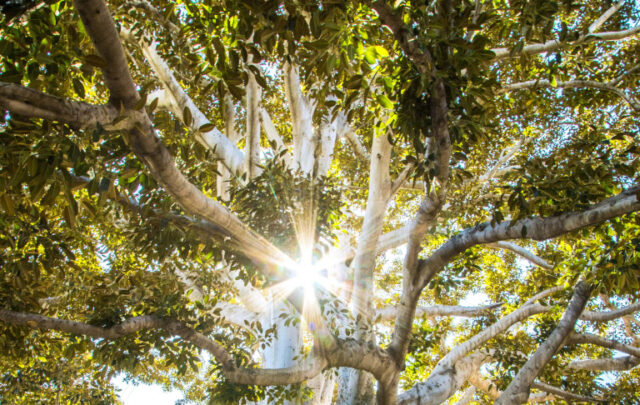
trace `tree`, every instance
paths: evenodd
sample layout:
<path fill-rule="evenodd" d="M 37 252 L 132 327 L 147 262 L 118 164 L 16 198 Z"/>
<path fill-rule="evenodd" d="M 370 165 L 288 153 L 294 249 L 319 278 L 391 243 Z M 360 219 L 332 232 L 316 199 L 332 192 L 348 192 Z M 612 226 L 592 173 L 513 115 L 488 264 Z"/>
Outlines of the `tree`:
<path fill-rule="evenodd" d="M 638 311 L 640 236 L 638 154 L 639 11 L 634 2 L 437 0 L 432 2 L 384 1 L 155 1 L 15 1 L 4 6 L 0 45 L 1 167 L 0 394 L 9 403 L 116 402 L 110 379 L 115 373 L 183 389 L 189 400 L 215 403 L 436 404 L 448 401 L 510 404 L 537 401 L 638 402 L 640 347 Z M 477 297 L 489 304 L 464 307 L 460 302 Z"/>

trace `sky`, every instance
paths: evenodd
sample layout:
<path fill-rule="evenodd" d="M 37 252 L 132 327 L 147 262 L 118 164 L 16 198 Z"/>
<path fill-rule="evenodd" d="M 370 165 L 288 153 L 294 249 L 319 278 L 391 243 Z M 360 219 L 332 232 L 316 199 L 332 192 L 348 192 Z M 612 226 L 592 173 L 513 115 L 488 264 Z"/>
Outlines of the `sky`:
<path fill-rule="evenodd" d="M 113 381 L 114 385 L 120 389 L 119 396 L 124 405 L 138 405 L 142 404 L 165 405 L 174 405 L 176 401 L 183 398 L 182 394 L 176 391 L 168 392 L 163 390 L 163 388 L 157 385 L 148 385 L 144 384 L 134 385 L 124 381 L 123 377 L 116 377 Z"/>

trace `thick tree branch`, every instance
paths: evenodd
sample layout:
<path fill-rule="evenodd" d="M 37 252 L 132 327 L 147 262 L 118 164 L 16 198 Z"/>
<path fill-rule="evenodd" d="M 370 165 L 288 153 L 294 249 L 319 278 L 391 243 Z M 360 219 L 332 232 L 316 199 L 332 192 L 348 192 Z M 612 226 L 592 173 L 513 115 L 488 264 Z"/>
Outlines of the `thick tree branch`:
<path fill-rule="evenodd" d="M 440 368 L 436 367 L 427 380 L 427 381 L 416 384 L 409 390 L 399 395 L 398 400 L 398 405 L 437 405 L 443 403 L 464 385 L 473 375 L 477 373 L 483 363 L 485 363 L 491 357 L 484 353 L 476 353 L 460 360 L 446 368 Z"/>
<path fill-rule="evenodd" d="M 354 289 L 353 300 L 354 316 L 358 312 L 367 318 L 371 318 L 373 314 L 369 313 L 371 306 L 373 289 L 373 271 L 376 255 L 371 253 L 376 251 L 378 242 L 382 229 L 386 206 L 388 202 L 390 185 L 389 168 L 391 152 L 391 146 L 386 136 L 378 136 L 373 139 L 372 153 L 373 157 L 370 164 L 369 185 L 369 191 L 362 229 L 358 241 L 355 257 L 351 265 L 354 272 Z"/>
<path fill-rule="evenodd" d="M 22 116 L 33 118 L 40 118 L 65 123 L 76 129 L 91 129 L 99 125 L 108 130 L 118 130 L 131 128 L 134 119 L 126 118 L 114 124 L 114 120 L 120 116 L 120 111 L 111 104 L 103 105 L 94 105 L 83 102 L 69 100 L 45 94 L 38 91 L 15 84 L 0 82 L 0 107 Z"/>
<path fill-rule="evenodd" d="M 571 300 L 558 325 L 547 339 L 536 351 L 519 371 L 514 379 L 494 404 L 500 405 L 507 404 L 517 404 L 526 402 L 529 397 L 531 386 L 534 380 L 544 367 L 564 344 L 568 337 L 573 331 L 575 324 L 583 310 L 589 298 L 591 290 L 591 286 L 585 282 L 579 282 L 575 289 Z"/>
<path fill-rule="evenodd" d="M 373 254 L 376 250 L 379 237 L 382 231 L 384 216 L 389 199 L 390 180 L 389 169 L 392 148 L 386 136 L 373 136 L 372 157 L 370 162 L 369 187 L 363 225 L 358 239 L 355 257 L 350 266 L 353 271 L 354 277 L 351 310 L 354 317 L 361 320 L 357 326 L 356 333 L 356 338 L 362 341 L 372 341 L 371 326 L 373 319 L 374 270 L 377 255 Z M 363 401 L 363 397 L 373 393 L 367 378 L 361 376 L 360 372 L 350 373 L 348 384 L 357 388 L 347 393 L 348 397 L 339 396 L 339 402 L 348 403 L 357 403 Z M 366 380 L 366 382 L 358 387 L 358 381 Z"/>
<path fill-rule="evenodd" d="M 260 159 L 260 121 L 259 114 L 261 94 L 261 90 L 252 72 L 248 71 L 249 80 L 246 89 L 246 123 L 245 146 L 245 170 L 249 179 L 258 175 L 261 170 L 258 166 Z"/>
<path fill-rule="evenodd" d="M 390 6 L 383 0 L 379 0 L 371 3 L 371 8 L 376 11 L 381 22 L 390 28 L 401 48 L 407 56 L 416 66 L 421 73 L 432 72 L 434 68 L 434 63 L 431 55 L 428 50 L 421 50 L 415 39 L 412 36 L 408 27 L 404 24 L 401 13 L 399 13 Z"/>
<path fill-rule="evenodd" d="M 640 358 L 632 356 L 623 356 L 625 357 L 611 358 L 594 359 L 580 360 L 571 362 L 567 365 L 567 369 L 597 371 L 621 371 L 630 370 L 640 364 Z"/>
<path fill-rule="evenodd" d="M 513 325 L 526 319 L 534 315 L 548 311 L 548 307 L 538 304 L 529 304 L 521 307 L 502 318 L 479 333 L 462 343 L 453 348 L 448 354 L 439 361 L 435 369 L 442 368 L 449 368 L 459 360 L 491 339 L 507 330 Z"/>
<path fill-rule="evenodd" d="M 509 221 L 493 225 L 489 223 L 485 223 L 464 231 L 453 237 L 439 248 L 428 258 L 422 261 L 420 268 L 421 285 L 425 286 L 428 281 L 436 273 L 459 254 L 469 248 L 479 244 L 486 244 L 511 239 L 526 239 L 543 240 L 559 236 L 570 232 L 601 223 L 612 218 L 640 210 L 640 203 L 637 198 L 639 187 L 635 186 L 628 190 L 594 205 L 583 211 L 573 212 L 545 218 L 539 217 L 514 221 Z"/>
<path fill-rule="evenodd" d="M 640 358 L 640 349 L 629 345 L 606 339 L 596 335 L 587 333 L 573 333 L 569 338 L 567 344 L 592 344 L 626 353 L 636 357 Z"/>
<path fill-rule="evenodd" d="M 533 44 L 524 46 L 522 51 L 512 56 L 525 55 L 531 55 L 540 53 L 556 51 L 557 50 L 587 44 L 585 43 L 604 41 L 615 41 L 624 39 L 632 36 L 640 32 L 640 25 L 626 30 L 609 32 L 595 33 L 591 33 L 582 36 L 577 40 L 573 42 L 564 42 L 557 40 L 551 40 L 541 44 Z M 495 48 L 490 50 L 495 54 L 494 60 L 506 59 L 512 57 L 511 52 L 508 48 Z"/>
<path fill-rule="evenodd" d="M 326 176 L 330 168 L 333 157 L 336 141 L 338 138 L 339 134 L 343 129 L 346 123 L 346 116 L 340 112 L 332 121 L 330 116 L 323 118 L 318 129 L 317 142 L 318 142 L 316 164 L 316 176 Z"/>
<path fill-rule="evenodd" d="M 222 161 L 232 174 L 241 174 L 246 172 L 245 159 L 243 154 L 230 139 L 223 134 L 216 128 L 205 131 L 199 131 L 202 126 L 211 122 L 209 120 L 182 88 L 166 63 L 158 54 L 154 42 L 148 44 L 139 42 L 141 50 L 165 89 L 171 102 L 170 107 L 173 113 L 189 126 L 195 135 L 197 140 L 206 148 L 212 150 Z M 132 35 L 127 33 L 123 30 L 124 36 L 131 39 Z M 189 123 L 185 116 L 188 109 Z"/>
<path fill-rule="evenodd" d="M 9 324 L 43 330 L 53 330 L 96 338 L 115 339 L 144 330 L 157 329 L 163 329 L 173 335 L 179 336 L 197 347 L 205 350 L 212 354 L 215 359 L 222 364 L 222 370 L 226 378 L 233 383 L 261 385 L 280 385 L 298 383 L 308 380 L 321 372 L 328 365 L 325 359 L 312 356 L 293 367 L 282 369 L 253 369 L 236 367 L 232 358 L 226 349 L 210 338 L 198 332 L 181 322 L 149 315 L 131 318 L 113 327 L 105 328 L 78 322 L 52 318 L 36 314 L 16 312 L 0 309 L 0 321 Z"/>
<path fill-rule="evenodd" d="M 238 135 L 235 130 L 235 106 L 232 97 L 230 93 L 226 93 L 223 99 L 222 113 L 225 127 L 225 132 L 230 141 L 235 145 L 236 145 L 239 139 Z M 217 165 L 218 172 L 220 173 L 216 180 L 216 189 L 218 198 L 226 201 L 230 199 L 229 188 L 229 181 L 233 178 L 233 174 L 229 171 L 223 162 L 218 162 Z"/>
<path fill-rule="evenodd" d="M 586 311 L 582 314 L 581 319 L 584 320 L 598 322 L 604 322 L 612 320 L 631 314 L 635 312 L 640 311 L 640 302 L 637 302 L 626 307 L 610 311 L 597 312 L 595 311 Z"/>
<path fill-rule="evenodd" d="M 398 306 L 392 341 L 388 349 L 395 356 L 398 367 L 404 367 L 404 359 L 408 349 L 409 339 L 416 308 L 423 287 L 426 283 L 421 285 L 418 276 L 420 272 L 418 257 L 423 236 L 431 225 L 435 222 L 445 202 L 450 172 L 451 143 L 449 132 L 448 104 L 444 82 L 440 78 L 436 78 L 431 93 L 431 136 L 428 141 L 427 154 L 435 156 L 434 167 L 434 178 L 432 190 L 428 190 L 414 218 L 411 223 L 403 269 L 402 293 Z"/>
<path fill-rule="evenodd" d="M 268 241 L 253 232 L 225 207 L 207 197 L 178 170 L 169 152 L 156 135 L 151 122 L 146 114 L 142 113 L 138 125 L 129 132 L 131 147 L 136 154 L 149 168 L 152 175 L 187 211 L 204 219 L 223 229 L 231 238 L 237 249 L 246 255 L 260 262 L 282 263 L 291 260 Z M 103 59 L 110 61 L 109 66 L 103 70 L 107 84 L 112 94 L 112 99 L 128 108 L 133 107 L 139 98 L 128 69 L 119 37 L 106 5 L 100 0 L 78 0 L 74 3 L 78 9 L 84 24 L 98 52 Z M 266 266 L 262 271 L 280 278 L 279 270 Z M 123 66 L 113 67 L 115 63 L 121 63 Z"/>

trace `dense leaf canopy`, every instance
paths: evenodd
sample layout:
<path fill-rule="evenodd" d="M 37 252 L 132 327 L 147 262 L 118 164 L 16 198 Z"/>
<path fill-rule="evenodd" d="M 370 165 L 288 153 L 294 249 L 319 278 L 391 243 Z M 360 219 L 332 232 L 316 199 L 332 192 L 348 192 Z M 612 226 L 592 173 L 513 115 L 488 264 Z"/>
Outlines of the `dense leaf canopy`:
<path fill-rule="evenodd" d="M 101 0 L 14 0 L 3 4 L 0 26 L 0 403 L 118 403 L 111 381 L 115 375 L 183 390 L 187 400 L 199 403 L 279 402 L 344 403 L 384 403 L 499 402 L 608 400 L 611 404 L 640 402 L 640 318 L 640 219 L 639 158 L 640 8 L 635 1 L 522 0 L 346 1 L 288 0 L 108 1 L 108 17 Z M 528 363 L 558 336 L 563 339 L 527 381 Z M 291 334 L 295 356 L 287 361 L 273 350 Z M 256 370 L 291 367 L 277 378 Z"/>

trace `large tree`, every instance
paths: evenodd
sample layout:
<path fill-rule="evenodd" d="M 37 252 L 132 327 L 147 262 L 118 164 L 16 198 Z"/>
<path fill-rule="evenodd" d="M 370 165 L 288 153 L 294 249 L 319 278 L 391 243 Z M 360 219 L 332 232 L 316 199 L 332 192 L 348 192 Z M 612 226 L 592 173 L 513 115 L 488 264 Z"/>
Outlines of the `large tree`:
<path fill-rule="evenodd" d="M 110 382 L 115 373 L 184 390 L 187 400 L 217 403 L 406 404 L 600 401 L 639 402 L 640 306 L 639 98 L 640 12 L 635 1 L 537 0 L 332 1 L 306 0 L 187 1 L 15 0 L 5 3 L 0 23 L 0 396 L 2 403 L 118 402 Z"/>

